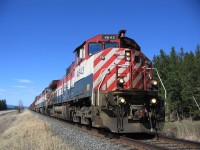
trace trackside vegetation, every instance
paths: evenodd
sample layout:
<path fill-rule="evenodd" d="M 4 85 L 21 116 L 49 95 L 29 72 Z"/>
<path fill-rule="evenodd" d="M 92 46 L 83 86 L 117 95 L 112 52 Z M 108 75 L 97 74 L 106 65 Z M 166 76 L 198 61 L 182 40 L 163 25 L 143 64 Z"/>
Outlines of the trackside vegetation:
<path fill-rule="evenodd" d="M 7 110 L 7 104 L 5 99 L 1 99 L 3 100 L 0 100 L 0 111 L 3 110 Z"/>
<path fill-rule="evenodd" d="M 195 51 L 185 52 L 184 51 L 183 47 L 177 52 L 173 46 L 171 49 L 170 54 L 166 54 L 161 48 L 159 55 L 154 56 L 153 61 L 154 67 L 158 69 L 159 73 L 167 91 L 167 98 L 165 102 L 167 121 L 179 121 L 188 118 L 192 120 L 196 120 L 200 118 L 200 107 L 199 109 L 200 101 L 200 45 L 197 45 Z M 164 96 L 164 90 L 160 90 L 160 95 L 164 99 L 163 94 Z M 161 84 L 160 87 L 162 89 Z"/>

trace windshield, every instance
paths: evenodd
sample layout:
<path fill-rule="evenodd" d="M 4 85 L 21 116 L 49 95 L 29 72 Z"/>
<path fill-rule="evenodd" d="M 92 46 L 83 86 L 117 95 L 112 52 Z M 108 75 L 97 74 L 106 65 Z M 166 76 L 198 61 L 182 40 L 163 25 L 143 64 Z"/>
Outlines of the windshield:
<path fill-rule="evenodd" d="M 105 43 L 105 49 L 110 48 L 118 48 L 119 47 L 117 42 L 107 42 L 109 43 Z"/>
<path fill-rule="evenodd" d="M 89 48 L 88 53 L 90 56 L 93 55 L 93 54 L 98 52 L 102 50 L 102 44 L 100 43 L 92 42 L 94 43 L 89 43 L 89 47 L 88 45 Z"/>

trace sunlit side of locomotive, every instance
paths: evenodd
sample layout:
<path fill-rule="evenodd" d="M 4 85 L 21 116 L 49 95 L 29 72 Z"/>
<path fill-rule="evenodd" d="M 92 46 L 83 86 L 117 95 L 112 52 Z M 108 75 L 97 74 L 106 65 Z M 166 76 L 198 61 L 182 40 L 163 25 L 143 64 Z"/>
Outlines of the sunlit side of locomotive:
<path fill-rule="evenodd" d="M 53 80 L 49 85 L 42 93 L 35 104 L 36 110 L 43 111 L 43 113 L 64 119 L 95 127 L 104 128 L 110 130 L 111 132 L 126 133 L 147 132 L 156 130 L 161 127 L 164 122 L 164 108 L 163 103 L 158 96 L 158 82 L 153 79 L 153 73 L 152 62 L 142 53 L 138 44 L 132 39 L 125 37 L 126 30 L 122 30 L 117 34 L 100 34 L 86 41 L 74 50 L 75 56 L 75 60 L 66 70 L 66 75 L 59 80 Z M 42 97 L 44 97 L 44 103 L 43 101 Z"/>
<path fill-rule="evenodd" d="M 107 128 L 113 132 L 127 133 L 132 132 L 146 132 L 162 128 L 164 120 L 164 113 L 163 102 L 159 99 L 158 94 L 158 81 L 153 80 L 152 73 L 153 75 L 152 65 L 151 61 L 141 52 L 138 44 L 133 40 L 129 38 L 124 37 L 125 31 L 121 31 L 118 36 L 120 48 L 109 48 L 94 55 L 93 74 L 93 92 L 92 103 L 94 112 L 93 117 L 96 122 L 93 122 L 93 126 L 102 126 Z"/>

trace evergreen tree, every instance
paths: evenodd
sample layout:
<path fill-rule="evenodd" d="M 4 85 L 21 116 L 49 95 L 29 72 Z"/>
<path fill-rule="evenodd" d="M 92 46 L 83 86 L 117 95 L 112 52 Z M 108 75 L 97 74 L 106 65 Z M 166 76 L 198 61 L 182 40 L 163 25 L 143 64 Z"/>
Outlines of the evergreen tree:
<path fill-rule="evenodd" d="M 182 95 L 183 99 L 187 102 L 185 108 L 189 111 L 188 115 L 192 115 L 193 108 L 194 106 L 193 107 L 194 102 L 193 104 L 192 94 L 195 82 L 195 78 L 194 71 L 195 70 L 194 65 L 194 53 L 192 52 L 188 53 L 186 53 L 185 56 L 183 66 L 184 64 L 184 72 L 185 74 L 183 76 L 182 91 Z"/>
<path fill-rule="evenodd" d="M 155 66 L 158 70 L 162 79 L 166 89 L 167 89 L 167 98 L 166 103 L 167 103 L 166 107 L 167 111 L 171 110 L 170 111 L 171 116 L 178 119 L 190 116 L 196 117 L 200 117 L 200 112 L 193 98 L 194 95 L 196 98 L 197 103 L 200 105 L 200 91 L 199 92 L 195 92 L 194 93 L 195 89 L 200 89 L 200 49 L 200 45 L 197 45 L 197 47 L 195 53 L 191 52 L 184 53 L 184 52 L 183 48 L 181 48 L 179 53 L 176 52 L 174 47 L 172 47 L 169 55 L 165 54 L 164 50 L 160 50 L 160 55 L 156 56 L 154 56 L 153 60 L 154 68 Z M 164 93 L 162 89 L 159 94 L 164 95 Z"/>
<path fill-rule="evenodd" d="M 5 98 L 4 101 L 4 110 L 7 110 L 7 104 Z"/>
<path fill-rule="evenodd" d="M 0 101 L 0 110 L 7 110 L 7 106 L 6 101 L 7 100 L 3 99 L 1 100 Z"/>
<path fill-rule="evenodd" d="M 157 68 L 158 71 L 163 83 L 165 86 L 166 89 L 167 87 L 166 88 L 167 81 L 166 83 L 168 76 L 169 68 L 168 63 L 169 65 L 169 56 L 164 52 L 165 51 L 161 49 L 160 51 L 160 55 L 158 56 L 154 56 L 153 60 L 153 64 L 155 68 Z M 166 101 L 164 96 L 166 94 L 163 92 L 165 92 L 160 83 L 159 81 L 159 95 L 164 101 L 165 99 L 166 114 L 168 117 L 169 119 L 169 101 L 167 98 Z M 158 82 L 159 80 L 158 78 L 154 71 L 154 80 L 155 78 Z"/>
<path fill-rule="evenodd" d="M 175 119 L 176 115 L 179 120 L 180 112 L 183 109 L 181 103 L 182 105 L 181 90 L 180 74 L 179 71 L 180 71 L 179 66 L 178 56 L 176 52 L 174 47 L 172 47 L 169 58 L 170 58 L 170 61 L 168 65 L 169 67 L 169 72 L 167 73 L 167 77 L 168 76 L 166 80 L 168 92 L 169 106 L 172 114 Z"/>
<path fill-rule="evenodd" d="M 196 85 L 194 86 L 199 87 L 200 85 L 200 45 L 197 45 L 196 51 L 195 51 L 194 66 L 195 69 L 194 70 L 195 83 Z"/>
<path fill-rule="evenodd" d="M 167 64 L 169 63 L 169 57 L 165 54 L 164 50 L 161 49 L 160 52 L 160 56 L 154 56 L 153 60 L 153 64 L 156 69 L 157 67 L 157 69 L 159 72 L 160 76 L 164 83 L 165 84 L 166 84 L 167 74 L 168 71 L 169 73 L 169 68 Z M 161 95 L 163 99 L 164 97 L 163 98 L 164 93 L 163 88 L 160 92 L 160 97 Z M 154 78 L 158 80 L 159 80 L 156 74 L 154 74 Z"/>
<path fill-rule="evenodd" d="M 0 112 L 2 109 L 2 100 L 0 100 Z"/>
<path fill-rule="evenodd" d="M 200 109 L 199 111 L 198 104 L 200 107 L 200 45 L 197 45 L 195 52 L 194 63 L 194 67 L 193 76 L 194 74 L 193 79 L 194 77 L 193 87 L 194 91 L 193 89 L 193 97 L 194 95 L 193 101 L 193 105 L 194 103 L 193 107 L 191 106 L 190 114 L 195 118 L 196 118 L 200 117 Z M 196 99 L 196 103 L 195 101 Z"/>

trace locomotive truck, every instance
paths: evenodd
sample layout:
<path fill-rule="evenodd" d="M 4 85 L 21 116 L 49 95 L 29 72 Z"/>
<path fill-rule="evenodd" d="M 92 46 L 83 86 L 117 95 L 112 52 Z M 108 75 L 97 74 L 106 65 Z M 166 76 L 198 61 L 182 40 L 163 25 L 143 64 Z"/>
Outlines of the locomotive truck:
<path fill-rule="evenodd" d="M 152 63 L 143 53 L 139 45 L 132 39 L 125 36 L 126 30 L 120 30 L 118 34 L 99 34 L 85 41 L 73 51 L 75 55 L 75 59 L 69 67 L 67 67 L 65 75 L 60 80 L 54 80 L 42 91 L 40 95 L 36 96 L 34 101 L 29 108 L 37 112 L 74 122 L 94 127 L 105 129 L 111 132 L 118 133 L 137 133 L 155 131 L 162 128 L 165 120 L 165 115 L 164 102 L 158 95 L 158 81 L 154 80 L 153 74 L 159 73 L 152 67 Z"/>

